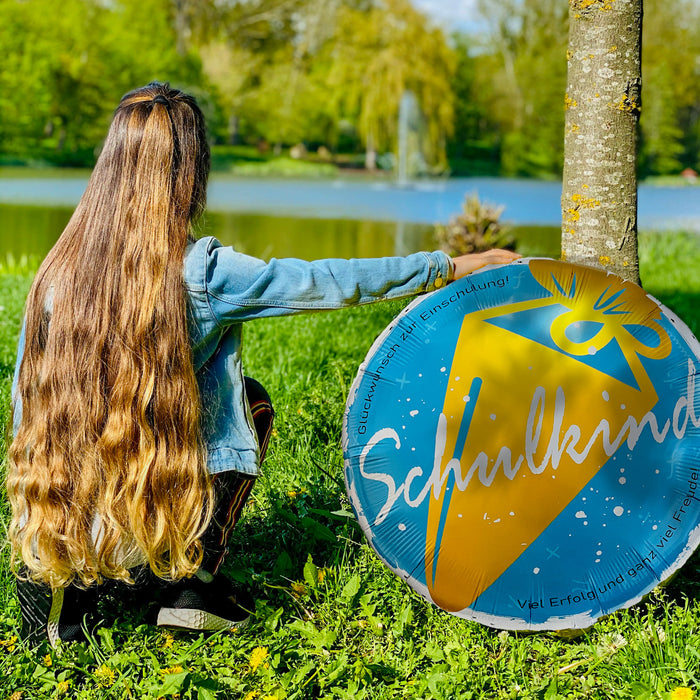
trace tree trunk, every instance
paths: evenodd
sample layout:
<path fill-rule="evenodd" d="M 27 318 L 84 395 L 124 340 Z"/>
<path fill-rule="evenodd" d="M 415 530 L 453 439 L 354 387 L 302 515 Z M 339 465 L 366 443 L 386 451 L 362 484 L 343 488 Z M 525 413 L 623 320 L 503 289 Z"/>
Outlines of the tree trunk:
<path fill-rule="evenodd" d="M 228 141 L 229 145 L 237 145 L 239 141 L 239 117 L 235 114 L 230 114 L 228 121 Z"/>
<path fill-rule="evenodd" d="M 368 134 L 366 141 L 365 160 L 365 169 L 371 172 L 375 172 L 377 164 L 377 154 L 375 148 L 375 140 L 372 130 Z"/>
<path fill-rule="evenodd" d="M 186 56 L 191 30 L 187 13 L 187 5 L 186 0 L 174 0 L 174 23 L 176 38 L 176 50 L 179 56 Z"/>
<path fill-rule="evenodd" d="M 642 0 L 570 0 L 570 16 L 567 93 L 565 97 L 566 123 L 562 203 L 562 258 L 568 261 L 605 269 L 639 284 L 637 245 L 637 129 L 641 105 L 641 46 Z"/>

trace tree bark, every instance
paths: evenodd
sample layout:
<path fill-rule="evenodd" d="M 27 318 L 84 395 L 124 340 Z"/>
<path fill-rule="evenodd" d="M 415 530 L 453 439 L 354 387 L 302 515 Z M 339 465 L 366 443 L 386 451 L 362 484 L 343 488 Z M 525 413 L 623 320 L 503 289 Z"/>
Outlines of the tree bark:
<path fill-rule="evenodd" d="M 608 270 L 628 280 L 639 283 L 637 244 L 637 129 L 641 106 L 641 48 L 642 0 L 569 0 L 570 16 L 567 93 L 565 97 L 566 123 L 562 203 L 562 256 L 565 260 Z"/>
<path fill-rule="evenodd" d="M 230 114 L 228 120 L 228 141 L 229 145 L 237 145 L 239 142 L 239 118 L 237 114 Z"/>
<path fill-rule="evenodd" d="M 373 173 L 376 169 L 377 161 L 377 155 L 375 147 L 375 139 L 372 131 L 370 131 L 367 136 L 365 154 L 365 169 Z"/>
<path fill-rule="evenodd" d="M 176 38 L 176 50 L 179 56 L 186 56 L 191 30 L 188 15 L 187 0 L 174 0 L 174 23 Z"/>

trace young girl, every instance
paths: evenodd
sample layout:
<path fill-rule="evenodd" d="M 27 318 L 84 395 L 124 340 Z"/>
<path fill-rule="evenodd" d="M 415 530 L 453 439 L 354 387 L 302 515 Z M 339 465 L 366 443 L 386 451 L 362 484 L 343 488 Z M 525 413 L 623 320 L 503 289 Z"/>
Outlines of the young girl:
<path fill-rule="evenodd" d="M 518 256 L 502 250 L 455 258 L 437 252 L 382 259 L 304 261 L 293 259 L 262 261 L 233 251 L 212 238 L 193 240 L 192 223 L 204 212 L 209 158 L 204 119 L 193 98 L 164 84 L 153 83 L 122 98 L 93 174 L 69 224 L 40 267 L 28 297 L 13 388 L 14 416 L 7 488 L 13 512 L 9 535 L 18 572 L 18 589 L 25 637 L 48 637 L 51 642 L 80 638 L 85 617 L 95 612 L 97 585 L 108 579 L 132 583 L 136 567 L 147 567 L 162 584 L 157 624 L 204 630 L 229 628 L 245 622 L 252 603 L 218 574 L 229 534 L 252 487 L 265 452 L 273 415 L 269 398 L 260 385 L 243 377 L 241 363 L 241 325 L 248 319 L 351 306 L 429 291 L 489 263 L 506 263 Z"/>

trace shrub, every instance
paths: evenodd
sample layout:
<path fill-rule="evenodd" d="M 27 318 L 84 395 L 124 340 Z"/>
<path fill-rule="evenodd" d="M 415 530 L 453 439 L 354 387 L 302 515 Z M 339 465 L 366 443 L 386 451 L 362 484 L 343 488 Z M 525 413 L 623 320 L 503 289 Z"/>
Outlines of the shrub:
<path fill-rule="evenodd" d="M 466 195 L 461 213 L 451 218 L 447 225 L 437 224 L 435 230 L 435 237 L 441 249 L 451 255 L 459 255 L 477 252 L 496 247 L 501 248 L 514 248 L 514 239 L 510 232 L 510 226 L 501 222 L 500 218 L 505 208 L 480 201 L 477 192 Z"/>

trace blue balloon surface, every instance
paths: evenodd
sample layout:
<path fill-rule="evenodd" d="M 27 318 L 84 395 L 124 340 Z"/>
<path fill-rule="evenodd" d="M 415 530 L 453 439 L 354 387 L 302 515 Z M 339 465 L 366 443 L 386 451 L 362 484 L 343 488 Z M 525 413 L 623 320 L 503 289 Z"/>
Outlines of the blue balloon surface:
<path fill-rule="evenodd" d="M 506 629 L 558 629 L 590 626 L 600 616 L 634 603 L 686 562 L 700 539 L 700 383 L 696 379 L 700 358 L 699 343 L 679 319 L 636 286 L 604 272 L 548 260 L 534 259 L 481 271 L 416 300 L 397 317 L 374 344 L 359 371 L 348 400 L 343 429 L 346 485 L 355 513 L 371 545 L 384 562 L 424 597 L 457 615 Z"/>

